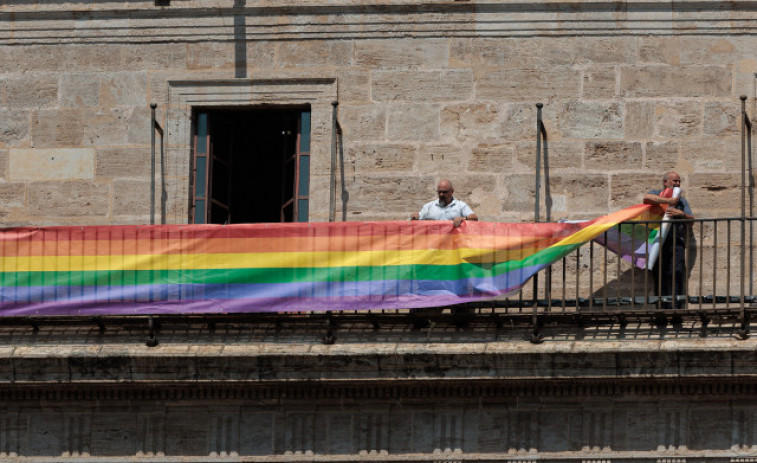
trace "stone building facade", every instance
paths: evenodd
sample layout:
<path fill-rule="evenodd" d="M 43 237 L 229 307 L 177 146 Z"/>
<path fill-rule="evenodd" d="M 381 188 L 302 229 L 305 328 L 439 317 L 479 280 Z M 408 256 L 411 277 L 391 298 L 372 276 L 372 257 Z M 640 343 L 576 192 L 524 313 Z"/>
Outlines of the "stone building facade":
<path fill-rule="evenodd" d="M 173 224 L 192 223 L 197 206 L 197 152 L 204 136 L 218 149 L 229 140 L 255 145 L 243 135 L 259 126 L 290 141 L 290 126 L 265 125 L 272 120 L 295 118 L 299 147 L 308 139 L 308 169 L 281 173 L 306 177 L 307 220 L 326 221 L 333 206 L 338 220 L 402 220 L 434 196 L 435 181 L 450 177 L 458 194 L 486 221 L 533 221 L 537 103 L 542 103 L 549 148 L 546 169 L 553 218 L 589 219 L 639 202 L 644 191 L 659 186 L 662 172 L 673 168 L 682 174 L 686 193 L 698 217 L 734 216 L 740 211 L 740 95 L 747 95 L 747 110 L 754 115 L 757 64 L 754 3 L 747 1 L 623 1 L 285 0 L 7 1 L 0 3 L 0 222 L 3 226 L 149 224 L 152 205 Z M 267 324 L 163 324 L 158 347 L 145 347 L 146 328 L 131 324 L 0 325 L 0 456 L 21 461 L 506 461 L 665 462 L 756 461 L 754 340 L 735 341 L 727 327 L 700 337 L 705 326 L 693 321 L 677 332 L 646 327 L 587 330 L 572 324 L 557 326 L 539 346 L 528 342 L 528 327 L 504 327 L 482 316 L 479 324 L 462 326 L 443 320 L 429 326 L 342 326 L 335 345 L 322 344 L 322 328 L 291 326 L 286 318 Z M 253 205 L 264 203 L 281 187 L 278 181 L 249 181 L 237 171 Z M 151 103 L 163 131 L 164 157 L 151 161 Z M 235 115 L 251 124 L 246 128 L 230 124 Z M 153 180 L 167 195 L 150 196 Z M 215 132 L 202 131 L 205 116 Z"/>
<path fill-rule="evenodd" d="M 692 205 L 701 216 L 731 216 L 738 208 L 740 94 L 750 96 L 748 110 L 754 107 L 755 68 L 752 11 L 745 2 L 596 2 L 584 5 L 564 2 L 392 1 L 379 3 L 346 1 L 279 2 L 174 0 L 162 2 L 6 2 L 2 8 L 2 90 L 0 104 L 3 224 L 97 224 L 146 223 L 149 218 L 150 104 L 156 102 L 158 121 L 165 127 L 166 216 L 169 223 L 187 223 L 190 215 L 193 113 L 202 108 L 238 108 L 308 105 L 312 108 L 310 192 L 310 220 L 328 220 L 332 135 L 332 101 L 337 101 L 343 148 L 335 164 L 338 175 L 337 216 L 348 220 L 403 219 L 433 195 L 435 180 L 446 176 L 485 221 L 533 221 L 536 103 L 542 101 L 549 140 L 549 172 L 553 219 L 592 217 L 636 203 L 646 189 L 659 186 L 661 171 L 679 169 Z"/>

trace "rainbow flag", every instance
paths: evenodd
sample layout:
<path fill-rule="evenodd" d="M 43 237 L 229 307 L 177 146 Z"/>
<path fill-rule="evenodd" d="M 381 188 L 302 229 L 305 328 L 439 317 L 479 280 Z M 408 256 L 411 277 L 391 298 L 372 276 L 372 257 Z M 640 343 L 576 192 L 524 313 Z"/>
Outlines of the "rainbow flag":
<path fill-rule="evenodd" d="M 608 230 L 594 238 L 595 242 L 603 245 L 640 269 L 652 269 L 656 262 L 659 251 L 665 238 L 665 213 L 667 205 L 649 206 L 637 216 Z M 660 196 L 670 198 L 673 194 L 673 189 L 667 188 L 661 192 Z"/>
<path fill-rule="evenodd" d="M 443 306 L 509 295 L 519 290 L 535 273 L 624 221 L 647 218 L 651 206 L 637 205 L 585 223 L 548 223 L 524 224 L 468 222 L 455 229 L 449 221 L 411 221 L 220 225 L 111 226 L 15 228 L 0 231 L 0 316 L 52 315 L 225 313 L 386 309 Z"/>

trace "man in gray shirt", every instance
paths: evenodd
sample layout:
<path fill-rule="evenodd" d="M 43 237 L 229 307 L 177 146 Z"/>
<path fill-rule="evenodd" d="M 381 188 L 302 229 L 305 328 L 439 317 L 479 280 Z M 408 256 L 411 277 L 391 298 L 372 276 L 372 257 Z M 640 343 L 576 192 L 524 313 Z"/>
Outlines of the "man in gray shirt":
<path fill-rule="evenodd" d="M 453 220 L 453 224 L 456 228 L 465 220 L 470 220 L 477 221 L 478 217 L 466 203 L 453 197 L 454 189 L 450 181 L 445 178 L 438 183 L 437 188 L 438 199 L 425 204 L 420 211 L 415 213 L 411 216 L 411 220 Z"/>

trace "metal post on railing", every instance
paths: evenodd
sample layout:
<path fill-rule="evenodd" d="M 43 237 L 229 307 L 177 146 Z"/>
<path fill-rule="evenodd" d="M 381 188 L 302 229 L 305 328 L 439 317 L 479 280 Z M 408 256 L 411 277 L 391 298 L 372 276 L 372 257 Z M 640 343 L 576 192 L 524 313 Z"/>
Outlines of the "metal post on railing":
<path fill-rule="evenodd" d="M 746 136 L 747 126 L 751 131 L 750 123 L 746 113 L 745 107 L 747 95 L 740 95 L 741 105 L 741 202 L 740 229 L 740 281 L 739 300 L 741 316 L 741 337 L 745 339 L 748 335 L 748 330 L 745 307 L 745 254 L 746 236 L 745 232 L 746 228 L 746 211 L 745 207 L 746 203 Z"/>
<path fill-rule="evenodd" d="M 541 182 L 540 178 L 541 162 L 542 138 L 541 139 L 542 116 L 543 103 L 536 103 L 537 111 L 537 134 L 535 160 L 535 183 L 534 222 L 537 223 L 540 221 L 540 194 Z"/>
<path fill-rule="evenodd" d="M 156 103 L 150 103 L 151 113 L 151 164 L 150 211 L 150 223 L 155 224 L 155 198 L 156 194 L 155 175 L 155 160 L 156 156 L 155 145 L 155 137 L 156 131 L 160 136 L 161 192 L 161 225 L 166 223 L 166 210 L 167 193 L 165 185 L 165 166 L 164 143 L 164 131 L 156 119 Z"/>
<path fill-rule="evenodd" d="M 744 117 L 747 124 L 746 131 L 746 166 L 745 166 L 747 178 L 747 196 L 749 203 L 748 217 L 750 218 L 749 223 L 749 256 L 748 260 L 749 264 L 748 278 L 749 284 L 748 294 L 755 296 L 754 287 L 754 197 L 754 181 L 752 151 L 752 133 L 753 125 L 751 120 L 745 113 Z"/>
<path fill-rule="evenodd" d="M 537 111 L 537 115 L 536 128 L 537 134 L 535 160 L 535 192 L 534 215 L 534 222 L 537 223 L 540 221 L 540 180 L 542 141 L 542 113 L 543 103 L 536 103 Z M 542 338 L 538 331 L 538 273 L 533 275 L 533 295 L 532 293 L 533 304 L 532 323 L 533 331 L 531 337 L 531 342 L 538 343 L 542 341 Z"/>
<path fill-rule="evenodd" d="M 534 217 L 535 222 L 541 222 L 540 204 L 541 200 L 542 176 L 541 172 L 544 171 L 545 209 L 545 221 L 551 222 L 551 200 L 549 192 L 548 165 L 548 138 L 542 115 L 543 103 L 537 103 L 537 123 L 536 125 L 537 133 L 535 161 L 535 194 Z M 552 266 L 547 266 L 545 270 L 544 296 L 547 302 L 548 309 L 551 310 L 552 306 Z"/>
<path fill-rule="evenodd" d="M 155 222 L 155 132 L 156 116 L 155 116 L 157 104 L 155 103 L 150 103 L 151 113 L 151 123 L 150 127 L 151 135 L 151 144 L 150 179 L 151 177 L 150 186 L 150 223 L 152 226 Z"/>
<path fill-rule="evenodd" d="M 338 101 L 332 101 L 332 130 L 331 151 L 330 186 L 329 213 L 329 222 L 335 222 L 336 204 L 336 177 L 337 155 L 337 113 Z"/>

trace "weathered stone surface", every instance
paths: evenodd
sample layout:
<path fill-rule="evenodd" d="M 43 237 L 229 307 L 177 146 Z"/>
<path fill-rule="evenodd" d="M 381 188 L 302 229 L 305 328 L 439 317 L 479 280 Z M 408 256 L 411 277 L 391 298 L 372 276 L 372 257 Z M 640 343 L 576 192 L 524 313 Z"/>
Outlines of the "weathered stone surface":
<path fill-rule="evenodd" d="M 731 75 L 727 68 L 722 66 L 684 66 L 676 67 L 659 65 L 661 66 L 621 66 L 620 83 L 621 95 L 628 97 L 698 97 L 704 94 L 714 97 L 729 97 L 731 90 Z"/>
<path fill-rule="evenodd" d="M 583 163 L 585 143 L 581 142 L 559 141 L 549 141 L 545 144 L 547 157 L 546 162 L 542 157 L 541 162 L 541 169 L 548 169 L 552 175 L 555 169 L 581 169 L 584 167 Z M 536 142 L 519 142 L 515 144 L 517 162 L 525 169 L 533 171 L 535 166 L 536 146 Z"/>
<path fill-rule="evenodd" d="M 30 122 L 31 118 L 30 111 L 20 110 L 12 110 L 0 109 L 0 147 L 24 146 L 28 144 L 30 128 Z"/>
<path fill-rule="evenodd" d="M 630 173 L 611 175 L 610 180 L 611 185 L 610 196 L 610 210 L 616 210 L 632 206 L 643 202 L 643 197 L 649 190 L 661 188 L 661 179 L 664 171 L 659 173 L 646 173 L 642 174 Z"/>
<path fill-rule="evenodd" d="M 157 44 L 145 43 L 137 45 L 120 44 L 118 47 L 118 55 L 122 70 L 132 70 L 136 71 L 153 70 L 158 70 L 162 71 L 187 68 L 187 46 L 183 43 L 161 43 Z"/>
<path fill-rule="evenodd" d="M 679 169 L 679 144 L 676 142 L 648 142 L 645 146 L 645 158 L 644 167 L 660 173 L 666 172 L 672 169 Z M 690 163 L 689 159 L 691 154 L 685 149 L 683 149 L 684 158 Z"/>
<path fill-rule="evenodd" d="M 205 42 L 201 43 L 195 43 L 187 45 L 187 69 L 193 70 L 212 69 L 226 69 L 233 70 L 237 62 L 236 50 L 236 44 L 233 42 Z M 247 57 L 246 49 L 242 59 L 246 61 Z"/>
<path fill-rule="evenodd" d="M 339 122 L 345 137 L 356 140 L 382 140 L 386 139 L 387 122 L 387 110 L 384 106 L 378 105 L 339 105 Z"/>
<path fill-rule="evenodd" d="M 535 140 L 537 131 L 536 127 L 537 111 L 536 105 L 532 103 L 512 103 L 507 105 L 504 114 L 504 120 L 502 128 L 502 134 L 508 141 L 517 140 Z M 547 120 L 543 121 L 549 133 L 551 129 L 550 125 L 553 119 L 551 117 Z M 551 108 L 547 108 L 547 112 Z"/>
<path fill-rule="evenodd" d="M 585 151 L 586 168 L 593 170 L 608 171 L 624 169 L 634 169 L 639 170 L 642 166 L 642 153 L 641 144 L 637 142 L 590 142 L 586 144 Z"/>
<path fill-rule="evenodd" d="M 341 74 L 339 78 L 338 89 L 338 98 L 341 103 L 360 102 L 365 103 L 370 101 L 371 80 L 370 71 L 346 71 Z"/>
<path fill-rule="evenodd" d="M 190 197 L 189 186 L 189 182 L 187 178 L 172 178 L 170 177 L 166 179 L 167 200 L 166 209 L 167 223 L 172 224 L 183 224 L 188 222 L 190 215 L 188 201 L 185 199 Z"/>
<path fill-rule="evenodd" d="M 656 37 L 644 37 L 640 39 L 639 51 L 641 61 L 656 64 L 666 64 L 676 66 L 681 64 L 681 60 L 680 56 L 681 50 L 681 37 Z"/>
<path fill-rule="evenodd" d="M 443 176 L 448 175 L 452 172 L 458 171 L 463 164 L 464 154 L 464 150 L 460 147 L 456 145 L 445 145 L 421 144 L 416 162 L 416 171 L 423 174 L 438 173 Z"/>
<path fill-rule="evenodd" d="M 625 129 L 625 135 L 630 138 L 650 138 L 654 136 L 655 130 L 655 103 L 651 100 L 643 101 L 630 101 L 625 104 L 626 110 L 626 116 L 624 121 Z"/>
<path fill-rule="evenodd" d="M 638 54 L 636 41 L 630 41 L 620 37 L 611 37 L 607 38 L 599 37 L 584 37 L 582 38 L 572 38 L 579 62 L 594 63 L 634 63 L 637 58 Z"/>
<path fill-rule="evenodd" d="M 20 70 L 25 72 L 62 70 L 64 66 L 63 60 L 64 56 L 62 51 L 62 47 L 55 45 L 34 45 L 23 47 L 12 47 L 16 59 L 5 62 L 3 63 L 10 70 L 16 71 Z"/>
<path fill-rule="evenodd" d="M 132 216 L 142 214 L 146 217 L 150 211 L 150 183 L 149 178 L 132 180 L 128 179 L 118 179 L 113 181 L 113 203 L 111 216 L 128 215 Z M 159 199 L 159 189 L 157 195 Z M 159 208 L 158 204 L 155 208 Z"/>
<path fill-rule="evenodd" d="M 412 171 L 415 161 L 417 148 L 413 145 L 401 144 L 370 144 L 354 146 L 349 150 L 350 156 L 355 158 L 355 166 L 359 171 L 374 172 L 389 172 L 394 171 L 407 172 Z"/>
<path fill-rule="evenodd" d="M 744 53 L 749 54 L 752 50 L 745 50 L 745 44 L 739 41 L 737 36 L 732 37 L 726 36 L 696 36 L 694 37 L 685 37 L 681 38 L 681 62 L 684 64 L 699 64 L 706 65 L 714 63 L 731 63 L 739 59 Z"/>
<path fill-rule="evenodd" d="M 314 41 L 292 42 L 283 42 L 279 44 L 277 58 L 278 65 L 282 67 L 335 67 L 348 66 L 352 65 L 354 50 L 354 44 L 351 42 L 327 41 L 315 40 Z"/>
<path fill-rule="evenodd" d="M 18 51 L 17 47 L 7 46 L 9 45 L 0 45 L 0 72 L 4 73 L 13 71 L 17 69 L 17 65 L 14 61 L 15 53 L 13 53 Z"/>
<path fill-rule="evenodd" d="M 665 138 L 677 138 L 701 135 L 702 129 L 702 109 L 700 103 L 694 102 L 684 102 L 680 103 L 657 104 L 655 108 L 655 132 L 657 136 Z"/>
<path fill-rule="evenodd" d="M 445 39 L 433 39 L 421 41 L 411 38 L 404 39 L 376 40 L 359 41 L 355 43 L 355 66 L 374 69 L 391 68 L 400 68 L 404 69 L 421 67 L 432 68 L 442 68 L 447 66 L 449 59 L 449 41 Z"/>
<path fill-rule="evenodd" d="M 394 105 L 388 116 L 387 127 L 387 138 L 390 140 L 400 140 L 435 141 L 439 139 L 440 113 L 440 109 L 438 105 L 420 104 L 414 104 L 412 105 Z"/>
<path fill-rule="evenodd" d="M 18 182 L 0 182 L 0 211 L 5 214 L 14 213 L 17 215 L 22 212 L 25 206 L 26 192 L 26 187 L 24 183 Z"/>
<path fill-rule="evenodd" d="M 147 105 L 143 106 L 138 106 L 127 112 L 126 117 L 126 121 L 124 129 L 127 135 L 127 143 L 134 145 L 149 145 L 151 140 L 151 109 Z M 157 131 L 155 132 L 156 156 L 160 157 L 160 135 Z M 160 118 L 159 112 L 156 117 L 157 123 L 163 127 L 164 123 Z M 164 144 L 166 140 L 165 131 L 164 131 Z"/>
<path fill-rule="evenodd" d="M 8 108 L 16 110 L 21 109 L 35 109 L 55 107 L 58 103 L 58 94 L 59 84 L 57 75 L 41 74 L 43 75 L 32 75 L 22 78 L 10 78 L 5 81 L 5 87 L 7 94 L 6 99 Z"/>
<path fill-rule="evenodd" d="M 518 212 L 525 211 L 534 211 L 534 206 L 535 186 L 533 173 L 529 174 L 519 174 L 506 176 L 503 180 L 502 211 L 514 211 Z"/>
<path fill-rule="evenodd" d="M 252 70 L 257 69 L 269 69 L 275 66 L 275 62 L 276 51 L 277 43 L 267 41 L 259 42 L 250 42 L 246 42 L 247 58 L 247 67 Z M 250 72 L 254 75 L 254 70 Z"/>
<path fill-rule="evenodd" d="M 85 124 L 85 111 L 80 109 L 67 109 L 58 111 L 52 110 L 45 110 L 32 112 L 31 117 L 31 137 L 33 146 L 39 148 L 48 147 L 52 148 L 59 147 L 71 147 L 82 146 L 84 140 Z"/>
<path fill-rule="evenodd" d="M 104 217 L 109 214 L 110 204 L 110 188 L 106 185 L 87 182 L 30 182 L 28 186 L 28 208 L 36 216 L 65 217 Z"/>
<path fill-rule="evenodd" d="M 597 99 L 604 98 L 613 98 L 616 93 L 616 71 L 615 67 L 604 66 L 602 67 L 592 67 L 583 70 L 583 89 L 582 93 L 585 98 Z"/>
<path fill-rule="evenodd" d="M 518 43 L 516 40 L 503 40 L 488 38 L 475 37 L 473 38 L 453 38 L 450 50 L 450 65 L 454 67 L 461 67 L 466 68 L 480 66 L 491 66 L 496 67 L 508 65 L 513 62 L 513 56 Z"/>
<path fill-rule="evenodd" d="M 375 214 L 385 214 L 397 220 L 409 217 L 414 211 L 419 210 L 424 203 L 434 199 L 435 195 L 436 181 L 432 176 L 424 175 L 417 177 L 410 177 L 399 175 L 382 175 L 377 177 L 371 176 L 363 176 L 356 178 L 353 193 L 350 197 L 350 208 L 352 219 L 361 218 L 366 216 L 381 217 Z"/>
<path fill-rule="evenodd" d="M 567 211 L 579 211 L 586 212 L 595 211 L 599 213 L 608 211 L 609 191 L 608 175 L 578 174 L 554 175 L 551 182 L 551 192 L 555 198 L 555 202 L 559 203 L 563 196 Z"/>
<path fill-rule="evenodd" d="M 480 71 L 476 79 L 476 87 L 475 96 L 477 100 L 512 101 L 525 101 L 542 102 L 557 98 L 569 98 L 578 96 L 581 80 L 580 72 L 570 67 L 557 67 L 546 70 L 528 69 L 507 69 L 488 72 Z"/>
<path fill-rule="evenodd" d="M 34 149 L 9 149 L 8 179 L 14 181 L 78 180 L 90 180 L 94 178 L 95 160 L 95 153 L 93 149 L 83 148 L 38 148 Z"/>
<path fill-rule="evenodd" d="M 722 217 L 729 211 L 737 211 L 740 207 L 741 202 L 740 175 L 736 174 L 706 173 L 695 173 L 688 176 L 687 181 L 688 186 L 686 193 L 695 216 L 699 218 L 712 217 Z"/>
<path fill-rule="evenodd" d="M 564 137 L 573 139 L 622 138 L 624 133 L 623 120 L 622 116 L 623 108 L 621 104 L 613 102 L 574 101 L 563 105 L 558 116 L 558 127 Z"/>
<path fill-rule="evenodd" d="M 740 134 L 741 124 L 741 109 L 739 104 L 732 102 L 708 102 L 704 104 L 703 129 L 704 136 L 714 136 L 718 137 L 727 136 L 734 136 Z"/>
<path fill-rule="evenodd" d="M 98 179 L 103 177 L 114 179 L 118 178 L 149 177 L 151 169 L 150 165 L 151 155 L 149 148 L 103 148 L 96 150 L 96 175 Z M 156 172 L 159 172 L 159 158 L 156 161 Z M 159 157 L 159 152 L 155 154 Z"/>
<path fill-rule="evenodd" d="M 681 142 L 681 157 L 685 162 L 686 170 L 693 172 L 714 173 L 727 173 L 738 174 L 741 170 L 741 141 L 740 137 L 732 137 L 724 139 L 711 139 Z"/>
<path fill-rule="evenodd" d="M 514 148 L 512 144 L 498 143 L 483 143 L 475 146 L 472 151 L 471 156 L 467 164 L 467 171 L 472 172 L 505 173 L 512 167 L 514 153 Z"/>
<path fill-rule="evenodd" d="M 374 100 L 379 101 L 399 101 L 436 102 L 468 100 L 472 94 L 473 86 L 473 73 L 469 70 L 450 70 L 446 71 L 372 71 L 372 88 L 371 93 Z"/>
<path fill-rule="evenodd" d="M 93 114 L 87 114 L 83 131 L 81 144 L 88 146 L 102 147 L 107 146 L 121 146 L 127 144 L 129 133 L 126 129 L 129 118 L 133 113 L 133 108 L 116 108 L 114 109 L 99 111 Z M 147 134 L 149 135 L 149 119 L 144 127 Z"/>
<path fill-rule="evenodd" d="M 495 139 L 500 137 L 499 109 L 498 106 L 489 104 L 459 104 L 443 107 L 441 111 L 441 134 L 442 138 L 450 137 L 460 141 L 470 140 L 474 141 Z"/>
<path fill-rule="evenodd" d="M 97 74 L 89 73 L 65 73 L 60 76 L 60 108 L 72 108 L 97 107 L 99 103 L 99 95 L 102 76 Z"/>
<path fill-rule="evenodd" d="M 100 90 L 100 106 L 104 108 L 130 106 L 143 107 L 147 107 L 149 103 L 146 98 L 147 94 L 147 82 L 146 73 L 142 72 L 119 72 L 117 73 L 111 73 L 102 79 Z"/>

